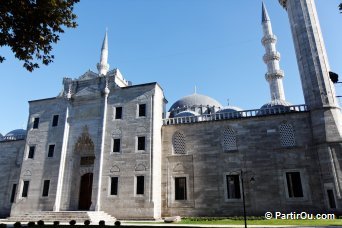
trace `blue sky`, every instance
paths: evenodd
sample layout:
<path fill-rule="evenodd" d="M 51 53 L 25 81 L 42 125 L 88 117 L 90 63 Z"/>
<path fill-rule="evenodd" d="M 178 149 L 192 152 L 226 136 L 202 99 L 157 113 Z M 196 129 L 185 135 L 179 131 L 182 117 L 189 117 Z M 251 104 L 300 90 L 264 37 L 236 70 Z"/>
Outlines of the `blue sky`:
<path fill-rule="evenodd" d="M 262 60 L 264 50 L 261 41 L 262 36 L 261 17 L 261 0 L 100 0 L 83 0 L 75 6 L 75 12 L 78 16 L 77 21 L 79 25 L 76 29 L 67 29 L 54 49 L 55 61 L 48 66 L 43 66 L 32 73 L 28 72 L 22 67 L 22 63 L 16 60 L 8 47 L 0 47 L 0 53 L 8 59 L 0 65 L 1 82 L 0 87 L 1 96 L 0 133 L 5 134 L 13 129 L 26 128 L 28 117 L 28 101 L 56 96 L 61 91 L 63 77 L 77 78 L 89 69 L 96 71 L 96 64 L 99 60 L 101 44 L 107 26 L 109 38 L 109 62 L 111 69 L 119 68 L 124 77 L 136 84 L 152 82 L 158 82 L 163 88 L 170 107 L 177 99 L 193 93 L 196 85 L 197 92 L 214 98 L 225 106 L 229 98 L 231 105 L 238 106 L 246 110 L 258 108 L 270 100 L 269 87 L 264 77 L 266 67 Z M 282 56 L 281 67 L 285 72 L 284 84 L 286 99 L 293 104 L 300 104 L 304 103 L 287 13 L 279 4 L 277 0 L 265 0 L 272 23 L 274 32 L 278 38 L 277 47 Z M 342 78 L 342 52 L 341 48 L 342 36 L 342 17 L 337 8 L 340 0 L 315 0 L 332 71 L 339 73 Z"/>

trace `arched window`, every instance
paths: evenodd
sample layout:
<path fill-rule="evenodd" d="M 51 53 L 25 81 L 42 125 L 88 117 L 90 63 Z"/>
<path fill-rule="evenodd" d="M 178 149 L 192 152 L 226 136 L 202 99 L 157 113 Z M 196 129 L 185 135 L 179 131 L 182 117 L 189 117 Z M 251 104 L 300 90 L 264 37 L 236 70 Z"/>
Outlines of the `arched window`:
<path fill-rule="evenodd" d="M 229 128 L 227 128 L 222 131 L 222 143 L 223 149 L 224 151 L 228 151 L 237 150 L 236 133 L 233 129 Z"/>
<path fill-rule="evenodd" d="M 282 123 L 279 127 L 280 138 L 280 142 L 282 147 L 291 147 L 295 146 L 295 139 L 294 130 L 292 125 L 288 123 Z"/>
<path fill-rule="evenodd" d="M 178 132 L 174 133 L 172 140 L 173 146 L 173 153 L 176 154 L 186 154 L 185 137 L 185 136 L 182 132 L 176 131 Z"/>

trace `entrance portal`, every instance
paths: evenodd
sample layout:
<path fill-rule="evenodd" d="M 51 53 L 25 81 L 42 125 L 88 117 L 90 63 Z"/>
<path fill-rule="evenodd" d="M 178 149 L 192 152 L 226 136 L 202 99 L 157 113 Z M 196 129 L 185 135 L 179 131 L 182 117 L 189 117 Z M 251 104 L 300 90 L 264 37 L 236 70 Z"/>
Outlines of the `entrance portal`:
<path fill-rule="evenodd" d="M 89 210 L 92 202 L 91 203 L 92 189 L 93 177 L 93 173 L 85 173 L 81 178 L 80 188 L 79 199 L 79 210 Z"/>

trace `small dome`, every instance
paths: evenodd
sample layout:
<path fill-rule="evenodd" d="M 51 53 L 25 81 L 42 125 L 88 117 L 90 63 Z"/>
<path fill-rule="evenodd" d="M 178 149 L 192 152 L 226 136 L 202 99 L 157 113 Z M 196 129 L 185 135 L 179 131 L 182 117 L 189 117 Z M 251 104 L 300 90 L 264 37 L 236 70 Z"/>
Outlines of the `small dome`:
<path fill-rule="evenodd" d="M 191 94 L 193 95 L 186 96 L 182 98 L 177 101 L 170 107 L 169 111 L 171 111 L 178 108 L 185 107 L 200 106 L 200 105 L 204 106 L 208 106 L 213 107 L 213 106 L 218 107 L 222 107 L 222 106 L 219 102 L 212 98 L 208 96 L 199 94 Z"/>
<path fill-rule="evenodd" d="M 280 108 L 290 106 L 292 106 L 292 104 L 284 100 L 276 99 L 275 100 L 271 100 L 273 101 L 267 103 L 263 105 L 260 109 L 265 109 L 276 108 Z"/>
<path fill-rule="evenodd" d="M 196 112 L 187 110 L 188 111 L 183 111 L 175 115 L 175 117 L 191 117 L 196 116 L 199 114 L 197 113 Z"/>
<path fill-rule="evenodd" d="M 219 113 L 226 113 L 233 112 L 244 111 L 240 108 L 235 106 L 228 106 L 224 107 L 218 111 L 216 112 Z"/>
<path fill-rule="evenodd" d="M 4 141 L 15 140 L 20 140 L 25 139 L 26 135 L 26 130 L 22 129 L 18 129 L 11 131 L 4 136 L 3 136 L 2 140 Z"/>

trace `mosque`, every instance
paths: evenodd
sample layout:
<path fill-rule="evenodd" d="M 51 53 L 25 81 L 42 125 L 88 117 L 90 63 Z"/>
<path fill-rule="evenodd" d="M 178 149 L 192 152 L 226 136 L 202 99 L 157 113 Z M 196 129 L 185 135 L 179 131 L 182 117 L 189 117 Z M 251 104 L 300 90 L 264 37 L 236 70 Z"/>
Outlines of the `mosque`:
<path fill-rule="evenodd" d="M 263 45 L 265 49 L 264 61 L 267 66 L 266 80 L 270 88 L 270 101 L 256 110 L 245 110 L 231 106 L 225 107 L 211 97 L 195 93 L 177 100 L 167 111 L 163 90 L 157 82 L 134 85 L 123 77 L 118 69 L 110 70 L 108 63 L 108 42 L 106 33 L 102 47 L 100 61 L 97 65 L 98 72 L 88 71 L 76 79 L 64 78 L 62 92 L 55 97 L 29 101 L 29 119 L 26 130 L 20 129 L 12 131 L 1 137 L 0 146 L 1 159 L 0 166 L 0 217 L 13 217 L 32 212 L 102 211 L 114 217 L 122 219 L 150 219 L 168 216 L 203 216 L 220 217 L 242 215 L 244 204 L 248 215 L 263 215 L 268 212 L 342 213 L 342 138 L 341 115 L 333 84 L 329 77 L 329 65 L 317 15 L 314 0 L 278 0 L 288 13 L 305 100 L 305 104 L 292 104 L 286 100 L 283 85 L 284 72 L 279 65 L 280 55 L 276 48 L 277 37 L 273 34 L 271 20 L 263 3 L 262 10 Z"/>

